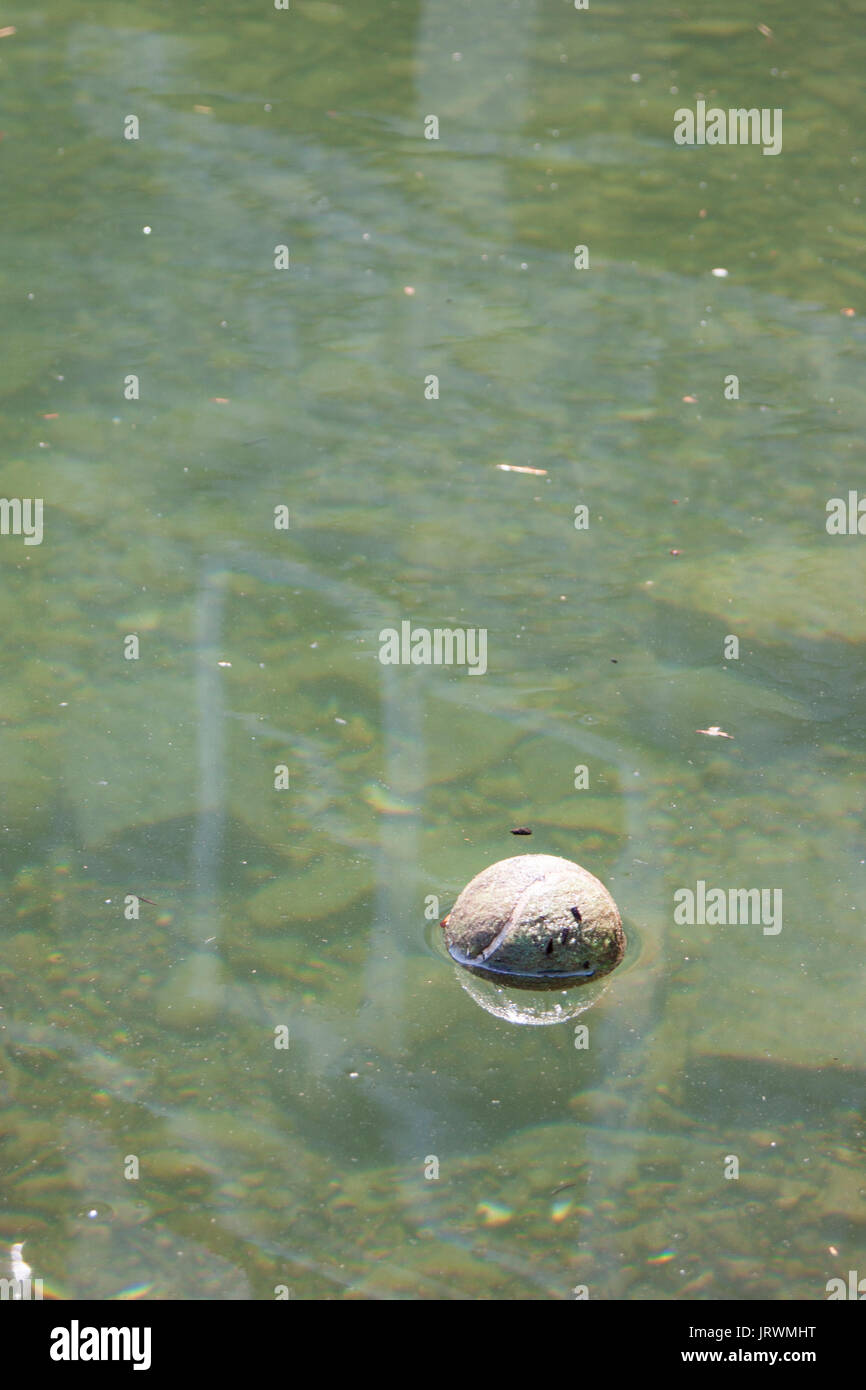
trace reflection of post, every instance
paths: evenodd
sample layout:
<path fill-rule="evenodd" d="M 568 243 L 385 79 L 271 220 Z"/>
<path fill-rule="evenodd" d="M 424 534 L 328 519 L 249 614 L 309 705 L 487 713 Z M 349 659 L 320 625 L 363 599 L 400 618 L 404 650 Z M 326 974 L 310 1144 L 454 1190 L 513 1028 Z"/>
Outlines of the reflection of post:
<path fill-rule="evenodd" d="M 422 906 L 418 890 L 417 817 L 384 813 L 380 817 L 380 851 L 375 920 L 365 970 L 365 997 L 371 1012 L 377 1045 L 393 1056 L 405 1033 L 405 1000 L 403 987 L 406 942 L 421 920 Z M 381 714 L 385 755 L 384 764 L 388 790 L 403 799 L 415 798 L 424 783 L 425 750 L 423 724 L 425 689 L 424 674 L 413 667 L 380 666 Z"/>
<path fill-rule="evenodd" d="M 431 157 L 423 162 L 426 197 L 436 199 L 443 218 L 450 219 L 462 248 L 473 235 L 478 239 L 478 253 L 496 254 L 517 250 L 511 192 L 508 183 L 511 156 L 522 148 L 535 11 L 533 0 L 515 6 L 495 0 L 427 0 L 422 6 L 416 51 L 417 97 L 416 119 L 420 136 L 426 116 L 438 117 L 440 142 L 431 142 Z M 619 768 L 628 823 L 628 840 L 608 883 L 628 917 L 630 885 L 641 883 L 634 905 L 641 941 L 640 960 L 611 976 L 609 989 L 592 1014 L 593 1048 L 610 1049 L 612 1072 L 642 1076 L 629 1100 L 625 1127 L 639 1132 L 648 1099 L 644 1077 L 658 1075 L 661 1058 L 651 1039 L 655 1028 L 661 951 L 658 915 L 663 874 L 657 869 L 653 832 L 646 822 L 648 789 L 637 792 L 632 774 L 646 760 L 637 745 L 630 751 L 628 739 L 604 740 L 565 718 L 558 720 L 521 708 L 506 688 L 486 688 L 484 706 L 491 718 L 506 717 L 580 752 L 609 760 Z M 604 1199 L 610 1192 L 609 1157 L 593 1166 L 592 1194 Z M 425 341 L 431 341 L 442 311 L 434 304 L 424 324 Z M 461 688 L 443 685 L 438 695 L 459 701 L 470 698 Z M 466 156 L 484 157 L 482 184 L 476 180 L 476 162 Z M 513 283 L 507 279 L 499 283 L 499 299 L 507 298 Z M 523 379 L 529 387 L 534 366 L 528 359 Z M 628 1151 L 621 1162 L 625 1172 L 636 1156 Z M 580 847 L 576 843 L 574 857 L 580 861 Z"/>
<path fill-rule="evenodd" d="M 512 250 L 515 241 L 509 180 L 509 158 L 522 137 L 527 107 L 527 69 L 535 18 L 535 0 L 520 0 L 519 6 L 490 0 L 422 0 L 415 47 L 416 105 L 409 118 L 420 145 L 414 168 L 424 180 L 416 185 L 425 205 L 412 210 L 409 233 L 419 246 L 418 279 L 426 290 L 422 313 L 403 314 L 400 323 L 402 357 L 420 383 L 429 372 L 436 372 L 436 344 L 450 339 L 456 328 L 449 299 L 459 300 L 460 337 L 471 317 L 479 326 L 487 323 L 487 280 L 478 285 L 472 270 L 482 273 L 481 256 L 495 257 Z M 496 303 L 521 302 L 511 277 L 498 277 Z M 438 140 L 425 138 L 425 123 L 430 116 L 438 118 Z M 424 249 L 433 241 L 451 247 L 432 256 Z M 458 260 L 460 277 L 453 281 L 448 270 Z M 431 223 L 426 207 L 436 207 L 435 222 Z"/>
<path fill-rule="evenodd" d="M 535 0 L 522 0 L 519 5 L 504 4 L 499 0 L 423 0 L 415 54 L 418 99 L 417 116 L 419 136 L 428 116 L 438 117 L 441 148 L 480 154 L 506 153 L 507 142 L 521 133 L 527 106 L 527 67 L 535 16 Z M 503 181 L 504 164 L 485 163 L 483 206 L 485 229 L 507 243 L 511 241 L 510 204 L 504 186 L 497 197 L 492 179 Z M 425 182 L 442 180 L 442 209 L 454 206 L 454 159 L 440 164 L 433 158 L 425 168 Z M 457 210 L 461 217 L 470 216 L 478 204 L 460 205 Z M 499 227 L 489 225 L 493 214 L 499 215 Z"/>
<path fill-rule="evenodd" d="M 218 887 L 225 820 L 225 739 L 223 691 L 218 661 L 222 629 L 227 569 L 206 561 L 197 593 L 195 620 L 198 800 L 196 829 L 192 850 L 193 913 L 190 933 L 196 952 L 186 962 L 184 974 L 193 1002 L 208 1010 L 216 1001 L 220 992 L 218 947 L 221 919 Z"/>
<path fill-rule="evenodd" d="M 224 702 L 218 664 L 227 571 L 207 563 L 197 594 L 195 617 L 198 799 L 197 827 L 192 852 L 192 871 L 196 920 L 209 918 L 212 929 L 206 935 L 218 935 L 217 894 L 216 889 L 225 816 L 224 793 L 225 736 L 224 731 Z"/>

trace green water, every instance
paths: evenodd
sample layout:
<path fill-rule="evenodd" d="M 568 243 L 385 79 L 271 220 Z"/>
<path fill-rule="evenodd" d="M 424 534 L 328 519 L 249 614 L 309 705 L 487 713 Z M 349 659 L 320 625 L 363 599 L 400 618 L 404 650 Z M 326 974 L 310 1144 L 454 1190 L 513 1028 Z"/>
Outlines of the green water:
<path fill-rule="evenodd" d="M 864 428 L 860 77 L 866 41 L 854 6 L 735 6 L 697 20 L 671 5 L 392 4 L 292 0 L 291 8 L 51 2 L 5 10 L 3 38 L 2 496 L 45 499 L 42 544 L 1 536 L 0 1267 L 16 1242 L 48 1293 L 81 1298 L 390 1298 L 593 1298 L 812 1299 L 866 1260 L 862 923 L 864 724 L 863 537 L 827 535 L 825 505 L 860 485 Z M 437 945 L 438 924 L 467 880 L 488 863 L 526 850 L 574 857 L 610 885 L 625 918 L 630 952 L 601 999 L 575 1024 L 523 1028 L 479 1010 Z M 783 108 L 784 149 L 675 147 L 672 112 L 703 96 L 719 105 Z M 487 631 L 487 670 L 381 664 L 379 631 L 402 623 Z M 674 894 L 701 881 L 710 888 L 782 890 L 784 926 L 677 924 Z"/>

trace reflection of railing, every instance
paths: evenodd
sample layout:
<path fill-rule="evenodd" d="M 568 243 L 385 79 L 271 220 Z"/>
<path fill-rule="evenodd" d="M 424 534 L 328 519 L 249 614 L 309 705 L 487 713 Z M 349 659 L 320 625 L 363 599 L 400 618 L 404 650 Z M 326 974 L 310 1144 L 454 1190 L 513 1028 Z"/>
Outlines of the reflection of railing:
<path fill-rule="evenodd" d="M 222 633 L 226 577 L 236 569 L 267 583 L 314 592 L 351 616 L 352 623 L 377 631 L 394 620 L 393 612 L 379 599 L 354 584 L 332 578 L 296 561 L 264 558 L 252 552 L 235 549 L 226 557 L 204 563 L 196 606 L 198 726 L 199 812 L 193 851 L 193 873 L 195 902 L 194 929 L 201 939 L 204 925 L 215 946 L 219 935 L 216 885 L 225 817 L 224 794 L 224 705 L 217 661 Z M 398 1047 L 403 1015 L 393 1004 L 400 994 L 402 959 L 399 943 L 405 924 L 415 916 L 416 832 L 414 818 L 382 816 L 378 848 L 372 850 L 377 869 L 376 916 L 365 968 L 367 998 L 380 1026 L 387 1019 L 391 1045 Z M 404 787 L 418 784 L 424 752 L 421 700 L 403 697 L 395 671 L 380 665 L 380 689 L 385 763 L 389 788 L 399 796 Z M 200 952 L 199 987 L 206 991 L 211 977 L 216 988 L 213 952 Z M 415 671 L 399 673 L 419 692 Z M 345 827 L 339 826 L 335 838 L 345 843 Z M 287 733 L 290 745 L 301 736 Z M 303 740 L 309 755 L 313 743 Z"/>
<path fill-rule="evenodd" d="M 225 710 L 217 661 L 221 648 L 226 581 L 231 572 L 244 572 L 267 584 L 314 593 L 348 616 L 353 630 L 377 634 L 385 626 L 396 626 L 401 618 L 383 599 L 350 581 L 336 579 L 297 560 L 265 556 L 231 545 L 219 558 L 204 562 L 197 600 L 199 771 L 200 811 L 193 853 L 197 932 L 200 939 L 219 936 L 216 883 L 224 821 L 223 786 L 224 737 L 220 726 L 225 717 L 255 721 L 255 716 Z M 518 725 L 523 732 L 542 736 L 617 769 L 622 787 L 633 787 L 642 753 L 626 739 L 614 742 L 581 724 L 577 728 L 544 712 L 528 710 L 490 677 L 477 686 L 442 679 L 434 670 L 378 665 L 386 785 L 398 796 L 424 785 L 424 760 L 436 756 L 424 740 L 424 702 L 430 696 Z M 359 846 L 348 824 L 323 813 L 316 820 L 339 842 L 368 854 L 374 862 L 377 882 L 376 913 L 365 964 L 365 1001 L 377 1023 L 376 1037 L 396 1056 L 405 1020 L 399 1005 L 407 929 L 419 916 L 416 818 L 382 814 L 377 846 Z M 655 869 L 644 813 L 644 797 L 631 791 L 621 797 L 626 825 L 625 844 L 609 877 L 627 914 L 632 862 L 638 861 L 641 902 L 657 900 L 660 872 Z M 270 728 L 329 775 L 325 754 L 305 735 Z M 402 1091 L 397 1100 L 403 1147 L 409 1120 L 423 1129 L 427 1114 L 413 1102 L 414 1116 L 407 1115 Z M 214 957 L 201 952 L 201 989 L 206 989 Z M 648 990 L 642 1004 L 650 1007 Z"/>
<path fill-rule="evenodd" d="M 376 633 L 400 619 L 379 597 L 350 582 L 336 579 L 296 560 L 269 558 L 236 547 L 203 566 L 196 609 L 197 618 L 200 817 L 193 851 L 197 918 L 208 923 L 208 935 L 216 935 L 216 876 L 225 817 L 223 777 L 224 737 L 214 725 L 228 716 L 242 720 L 250 717 L 225 710 L 217 661 L 221 645 L 227 577 L 237 570 L 268 584 L 315 593 L 349 617 L 352 629 Z M 414 817 L 381 815 L 378 847 L 370 851 L 377 874 L 376 912 L 364 965 L 365 1007 L 358 1019 L 354 1046 L 363 1045 L 367 1017 L 375 1029 L 375 1045 L 393 1059 L 389 1075 L 378 1074 L 371 1094 L 396 1156 L 412 1148 L 426 1153 L 436 1122 L 414 1085 L 406 1083 L 399 1063 L 407 1020 L 402 1004 L 406 936 L 420 916 L 417 876 L 417 824 Z M 478 687 L 442 680 L 434 670 L 378 665 L 386 785 L 397 795 L 423 786 L 423 759 L 436 757 L 424 740 L 424 701 L 429 695 L 516 724 L 526 733 L 540 735 L 617 768 L 623 787 L 633 782 L 640 754 L 583 726 L 573 727 L 542 712 L 527 710 L 489 677 Z M 634 857 L 652 861 L 641 795 L 623 796 L 627 834 L 615 871 L 631 870 Z M 322 1024 L 300 1015 L 293 1023 L 294 1032 L 306 1044 L 309 1058 L 329 1058 L 331 1069 L 337 1061 L 333 1037 L 323 1035 Z M 645 976 L 629 1014 L 636 1036 L 645 1042 L 652 1009 L 652 991 Z M 556 1293 L 546 1279 L 518 1256 L 486 1249 L 485 1256 Z M 445 1243 L 472 1249 L 474 1244 L 442 1222 L 435 1222 L 436 1235 Z M 322 756 L 310 738 L 285 730 L 286 746 L 299 748 L 308 757 Z M 648 863 L 640 875 L 642 896 L 659 898 L 647 879 L 661 877 Z M 402 1197 L 422 1225 L 431 1226 L 430 1212 L 414 1205 L 408 1187 Z M 625 1127 L 637 1131 L 643 1094 L 633 1102 Z M 237 1007 L 254 1018 L 259 1006 L 256 999 L 236 996 Z M 201 953 L 202 988 L 206 989 L 214 958 Z M 628 1149 L 617 1157 L 624 1174 L 635 1157 Z M 599 1021 L 599 1046 L 604 1047 L 605 1021 Z"/>

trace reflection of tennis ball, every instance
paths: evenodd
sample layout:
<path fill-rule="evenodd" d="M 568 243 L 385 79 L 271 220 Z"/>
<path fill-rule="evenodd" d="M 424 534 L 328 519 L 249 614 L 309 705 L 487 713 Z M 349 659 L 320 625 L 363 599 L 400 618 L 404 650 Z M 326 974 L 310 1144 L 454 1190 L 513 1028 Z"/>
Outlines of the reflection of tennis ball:
<path fill-rule="evenodd" d="M 617 906 L 602 882 L 574 862 L 550 855 L 530 854 L 499 861 L 481 872 L 464 888 L 443 925 L 447 949 L 454 960 L 482 977 L 520 989 L 565 989 L 611 972 L 624 956 L 625 938 Z"/>

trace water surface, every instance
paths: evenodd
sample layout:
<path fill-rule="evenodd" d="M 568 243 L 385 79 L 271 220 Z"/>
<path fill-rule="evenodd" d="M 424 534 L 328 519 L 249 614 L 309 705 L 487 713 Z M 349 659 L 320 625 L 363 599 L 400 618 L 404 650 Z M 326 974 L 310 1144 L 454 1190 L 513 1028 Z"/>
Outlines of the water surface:
<path fill-rule="evenodd" d="M 826 534 L 825 502 L 855 487 L 864 430 L 859 93 L 863 40 L 842 8 L 825 4 L 757 30 L 751 5 L 702 20 L 658 2 L 577 12 L 564 5 L 302 2 L 281 13 L 216 4 L 188 18 L 162 6 L 52 2 L 6 15 L 17 33 L 0 40 L 4 82 L 3 496 L 45 498 L 43 544 L 0 537 L 2 844 L 0 1235 L 58 1295 L 87 1298 L 330 1298 L 573 1298 L 814 1298 L 864 1260 L 862 961 L 863 540 Z M 631 953 L 591 1011 L 586 1049 L 570 1026 L 521 1028 L 480 1011 L 430 938 L 464 883 L 488 863 L 528 849 L 575 858 L 608 883 L 625 915 Z M 672 111 L 704 94 L 723 105 L 784 108 L 784 153 L 674 146 Z M 488 671 L 381 665 L 379 631 L 403 622 L 487 630 Z M 696 885 L 783 890 L 784 927 L 676 925 L 673 894 Z M 575 245 L 590 247 L 590 269 L 573 269 Z M 126 918 L 127 894 L 152 899 Z"/>

